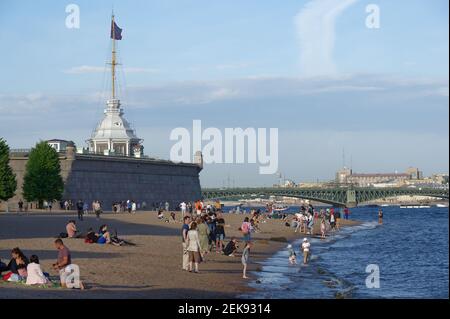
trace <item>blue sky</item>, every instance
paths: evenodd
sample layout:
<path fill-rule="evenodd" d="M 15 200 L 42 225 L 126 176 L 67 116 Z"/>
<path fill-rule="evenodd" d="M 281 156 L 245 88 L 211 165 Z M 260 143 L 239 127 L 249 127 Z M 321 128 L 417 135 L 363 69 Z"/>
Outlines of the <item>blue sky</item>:
<path fill-rule="evenodd" d="M 169 140 L 170 131 L 177 126 L 191 127 L 193 119 L 201 119 L 206 127 L 278 127 L 280 131 L 280 172 L 295 180 L 330 179 L 342 163 L 342 148 L 352 155 L 354 169 L 358 171 L 400 171 L 411 165 L 420 167 L 428 174 L 448 171 L 448 1 L 432 0 L 384 1 L 380 0 L 244 1 L 200 1 L 14 1 L 3 0 L 0 5 L 0 133 L 13 147 L 29 147 L 39 139 L 59 137 L 83 143 L 102 116 L 103 103 L 107 96 L 108 78 L 103 71 L 110 52 L 109 21 L 113 5 L 119 27 L 123 28 L 123 39 L 119 44 L 123 72 L 119 76 L 122 102 L 127 116 L 145 142 L 146 153 L 166 159 L 172 144 Z M 256 165 L 208 165 L 201 175 L 203 185 L 220 186 L 229 174 L 240 185 L 271 184 L 277 180 L 275 176 L 260 176 Z M 381 28 L 369 30 L 365 24 L 367 4 L 378 4 L 381 11 Z M 80 29 L 66 29 L 65 6 L 75 2 L 80 8 Z"/>

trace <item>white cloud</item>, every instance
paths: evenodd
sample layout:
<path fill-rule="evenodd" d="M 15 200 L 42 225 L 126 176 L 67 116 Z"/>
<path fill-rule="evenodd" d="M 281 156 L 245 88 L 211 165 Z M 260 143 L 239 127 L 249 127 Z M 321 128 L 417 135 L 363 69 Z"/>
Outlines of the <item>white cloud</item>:
<path fill-rule="evenodd" d="M 79 74 L 98 73 L 107 72 L 109 68 L 105 65 L 104 67 L 83 65 L 83 66 L 72 67 L 72 68 L 63 71 L 64 73 L 71 74 Z M 122 68 L 125 73 L 157 73 L 160 72 L 156 69 L 151 68 L 131 67 L 124 67 L 126 68 Z"/>
<path fill-rule="evenodd" d="M 126 108 L 172 107 L 196 105 L 206 105 L 218 102 L 232 100 L 241 103 L 248 103 L 243 101 L 251 99 L 282 98 L 296 97 L 300 98 L 315 97 L 339 96 L 339 100 L 351 101 L 358 94 L 366 94 L 367 99 L 376 98 L 380 101 L 409 101 L 417 98 L 436 97 L 448 100 L 448 80 L 403 78 L 383 75 L 346 75 L 337 77 L 292 78 L 284 77 L 250 77 L 231 80 L 209 81 L 193 81 L 177 82 L 139 87 L 127 87 L 126 99 L 122 98 L 122 102 Z M 49 111 L 65 112 L 80 109 L 100 108 L 104 105 L 107 95 L 103 92 L 90 92 L 85 94 L 69 95 L 52 94 L 38 92 L 22 95 L 0 94 L 0 109 L 2 115 L 26 113 L 32 114 L 36 112 Z"/>
<path fill-rule="evenodd" d="M 349 7 L 358 0 L 312 0 L 304 6 L 295 18 L 295 23 L 300 44 L 301 53 L 300 58 L 301 74 L 304 76 L 312 76 L 336 73 L 336 67 L 333 58 L 333 54 L 335 39 L 335 27 L 336 19 Z"/>

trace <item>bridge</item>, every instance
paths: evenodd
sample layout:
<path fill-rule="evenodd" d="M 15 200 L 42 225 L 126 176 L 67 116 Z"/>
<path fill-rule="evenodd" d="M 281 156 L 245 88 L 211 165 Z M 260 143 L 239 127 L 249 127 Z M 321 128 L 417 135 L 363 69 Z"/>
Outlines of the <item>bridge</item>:
<path fill-rule="evenodd" d="M 202 189 L 203 198 L 211 200 L 220 199 L 248 199 L 260 197 L 278 196 L 282 196 L 312 200 L 341 207 L 355 207 L 360 204 L 374 200 L 407 195 L 414 196 L 424 196 L 445 199 L 449 199 L 449 189 L 427 188 L 369 188 L 347 187 L 319 188 L 292 188 L 278 187 L 276 188 L 228 188 L 224 189 L 214 188 L 208 188 Z"/>

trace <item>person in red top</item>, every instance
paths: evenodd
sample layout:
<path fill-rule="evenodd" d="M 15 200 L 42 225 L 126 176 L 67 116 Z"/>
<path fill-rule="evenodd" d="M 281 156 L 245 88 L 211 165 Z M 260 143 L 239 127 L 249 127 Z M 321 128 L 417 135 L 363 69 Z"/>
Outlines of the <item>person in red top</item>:
<path fill-rule="evenodd" d="M 350 211 L 349 211 L 348 207 L 345 207 L 344 212 L 344 219 L 348 220 Z"/>

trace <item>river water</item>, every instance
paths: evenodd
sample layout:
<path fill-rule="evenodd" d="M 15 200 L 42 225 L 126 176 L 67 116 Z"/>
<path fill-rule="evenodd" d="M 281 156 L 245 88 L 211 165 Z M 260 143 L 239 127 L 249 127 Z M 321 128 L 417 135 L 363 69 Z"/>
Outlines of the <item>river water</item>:
<path fill-rule="evenodd" d="M 293 243 L 297 256 L 298 265 L 289 265 L 287 249 L 280 251 L 261 263 L 261 270 L 252 274 L 254 279 L 249 285 L 257 290 L 253 292 L 239 297 L 244 298 L 426 298 L 449 298 L 449 271 L 448 266 L 449 212 L 448 208 L 401 209 L 397 206 L 383 207 L 384 214 L 383 225 L 378 225 L 377 216 L 378 208 L 368 207 L 359 207 L 351 210 L 351 218 L 362 222 L 360 226 L 347 227 L 324 240 L 311 238 L 312 256 L 310 265 L 302 266 L 302 255 L 299 251 L 300 240 Z M 374 269 L 379 268 L 379 288 L 370 288 L 366 286 L 366 279 L 369 275 L 366 268 L 369 264 Z"/>

